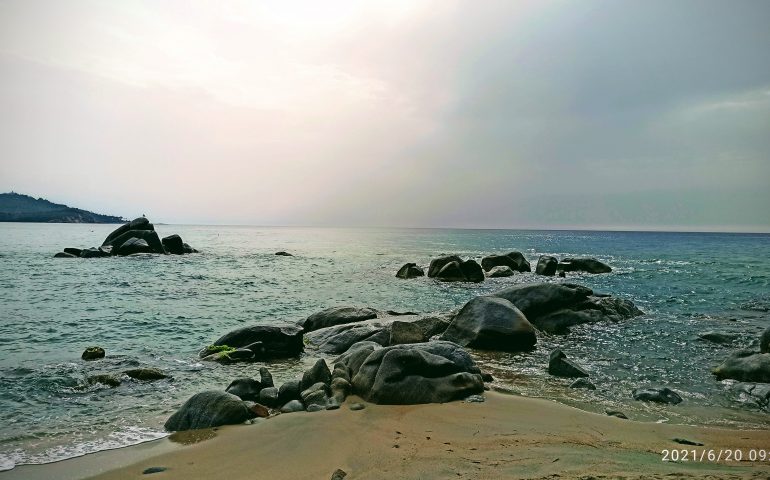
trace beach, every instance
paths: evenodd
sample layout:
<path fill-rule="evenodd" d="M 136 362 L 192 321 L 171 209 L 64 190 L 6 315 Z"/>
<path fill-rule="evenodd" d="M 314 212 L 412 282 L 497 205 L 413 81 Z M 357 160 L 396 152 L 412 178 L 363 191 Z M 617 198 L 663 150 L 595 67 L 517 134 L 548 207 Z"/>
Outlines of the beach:
<path fill-rule="evenodd" d="M 770 462 L 661 461 L 663 449 L 694 450 L 698 457 L 704 451 L 741 450 L 745 458 L 751 449 L 770 449 L 770 434 L 765 430 L 735 430 L 637 422 L 578 410 L 547 400 L 487 392 L 483 403 L 456 402 L 405 406 L 367 405 L 361 412 L 348 409 L 357 399 L 352 397 L 339 410 L 282 415 L 249 425 L 223 427 L 208 432 L 212 438 L 182 446 L 169 439 L 92 455 L 47 465 L 22 466 L 0 475 L 2 479 L 89 478 L 108 480 L 151 478 L 303 479 L 328 479 L 337 468 L 346 472 L 349 479 L 548 478 L 766 478 Z M 150 467 L 163 467 L 168 470 L 150 475 L 141 473 Z M 675 438 L 698 442 L 702 447 L 677 444 Z"/>

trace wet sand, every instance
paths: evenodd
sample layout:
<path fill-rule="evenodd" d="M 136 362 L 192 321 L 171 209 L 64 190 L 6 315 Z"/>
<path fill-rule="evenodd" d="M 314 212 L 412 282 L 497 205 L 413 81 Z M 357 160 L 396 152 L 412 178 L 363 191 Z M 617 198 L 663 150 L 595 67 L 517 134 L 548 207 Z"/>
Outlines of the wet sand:
<path fill-rule="evenodd" d="M 733 430 L 638 422 L 590 413 L 550 401 L 488 392 L 484 403 L 456 402 L 438 405 L 385 406 L 366 404 L 365 410 L 353 411 L 347 407 L 357 400 L 352 397 L 337 411 L 285 414 L 250 425 L 225 427 L 202 433 L 209 438 L 183 446 L 168 439 L 42 466 L 25 466 L 0 474 L 0 480 L 92 478 L 107 480 L 130 479 L 200 479 L 222 478 L 230 480 L 265 478 L 276 480 L 329 479 L 336 468 L 347 472 L 347 479 L 420 479 L 581 478 L 768 478 L 770 462 L 712 462 L 706 461 L 662 462 L 663 449 L 694 450 L 699 457 L 702 450 L 741 449 L 746 458 L 750 449 L 770 449 L 770 432 L 765 430 Z M 705 444 L 701 446 L 682 445 L 673 441 L 677 437 Z M 166 467 L 164 472 L 145 475 L 141 472 L 150 467 Z"/>

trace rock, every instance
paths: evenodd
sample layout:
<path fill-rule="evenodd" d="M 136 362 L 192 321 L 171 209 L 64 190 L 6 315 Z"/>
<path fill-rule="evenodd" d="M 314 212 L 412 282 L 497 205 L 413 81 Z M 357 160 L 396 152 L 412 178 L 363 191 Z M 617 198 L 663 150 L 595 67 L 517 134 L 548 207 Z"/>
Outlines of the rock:
<path fill-rule="evenodd" d="M 506 266 L 517 272 L 530 272 L 531 268 L 529 263 L 521 253 L 515 251 L 505 255 L 491 255 L 483 258 L 481 265 L 485 271 L 489 271 L 495 267 Z"/>
<path fill-rule="evenodd" d="M 275 255 L 280 256 L 286 256 L 288 257 L 293 256 L 292 254 L 284 251 L 278 251 L 280 252 L 276 252 Z"/>
<path fill-rule="evenodd" d="M 104 358 L 106 354 L 104 348 L 97 346 L 87 347 L 80 357 L 84 360 L 92 360 Z"/>
<path fill-rule="evenodd" d="M 259 393 L 258 402 L 265 405 L 268 407 L 273 408 L 280 406 L 279 399 L 279 392 L 278 388 L 274 387 L 268 387 L 262 389 Z"/>
<path fill-rule="evenodd" d="M 333 473 L 330 479 L 331 480 L 342 480 L 347 476 L 346 472 L 340 469 L 336 469 Z"/>
<path fill-rule="evenodd" d="M 305 411 L 305 408 L 301 401 L 297 400 L 291 400 L 285 404 L 280 409 L 281 413 L 292 413 L 296 412 Z"/>
<path fill-rule="evenodd" d="M 284 405 L 292 400 L 299 400 L 301 391 L 300 386 L 301 381 L 298 379 L 290 380 L 281 385 L 279 389 L 279 393 L 278 402 L 280 405 Z"/>
<path fill-rule="evenodd" d="M 149 253 L 165 254 L 166 253 L 161 241 L 157 234 L 154 230 L 130 230 L 113 239 L 108 243 L 103 244 L 103 246 L 110 246 L 113 248 L 113 252 L 120 254 L 121 248 L 130 240 L 134 238 L 140 240 L 144 240 L 147 244 L 149 248 Z"/>
<path fill-rule="evenodd" d="M 436 278 L 442 281 L 464 281 L 466 280 L 461 268 L 459 262 L 450 262 L 445 264 L 435 277 Z"/>
<path fill-rule="evenodd" d="M 122 382 L 119 378 L 114 375 L 108 374 L 98 374 L 87 377 L 87 383 L 92 384 L 99 383 L 113 388 L 120 386 Z"/>
<path fill-rule="evenodd" d="M 737 392 L 741 401 L 751 403 L 770 412 L 770 384 L 764 383 L 748 383 L 740 382 L 734 384 L 730 387 L 733 391 Z"/>
<path fill-rule="evenodd" d="M 519 272 L 531 272 L 531 268 L 530 264 L 526 259 L 522 253 L 517 251 L 514 251 L 507 254 L 506 256 L 510 258 L 514 261 L 518 268 L 513 268 Z"/>
<path fill-rule="evenodd" d="M 770 327 L 766 328 L 760 338 L 760 353 L 770 353 Z"/>
<path fill-rule="evenodd" d="M 124 256 L 141 253 L 153 253 L 153 252 L 146 240 L 136 238 L 129 239 L 118 247 L 116 251 L 117 255 Z"/>
<path fill-rule="evenodd" d="M 262 342 L 265 358 L 273 358 L 298 356 L 303 350 L 304 346 L 301 327 L 291 324 L 273 324 L 269 325 L 255 325 L 234 330 L 221 337 L 212 344 L 216 346 L 225 345 L 236 348 L 246 347 L 258 342 Z"/>
<path fill-rule="evenodd" d="M 310 369 L 304 372 L 300 385 L 300 390 L 305 390 L 318 383 L 322 383 L 328 387 L 331 381 L 331 372 L 324 359 L 318 359 Z"/>
<path fill-rule="evenodd" d="M 615 410 L 607 409 L 605 411 L 606 415 L 611 416 L 612 416 L 623 419 L 628 419 L 628 418 L 623 412 Z"/>
<path fill-rule="evenodd" d="M 236 396 L 245 401 L 259 401 L 260 397 L 260 393 L 264 386 L 259 382 L 251 378 L 245 377 L 234 380 L 226 387 L 225 391 Z"/>
<path fill-rule="evenodd" d="M 447 314 L 428 314 L 420 316 L 415 319 L 410 319 L 409 323 L 417 326 L 422 332 L 423 336 L 426 340 L 436 335 L 442 334 L 447 329 L 454 317 L 454 313 L 449 313 Z"/>
<path fill-rule="evenodd" d="M 473 394 L 482 393 L 484 388 L 483 381 L 479 370 L 469 355 L 457 345 L 450 342 L 436 341 L 426 343 L 399 345 L 376 349 L 370 342 L 364 345 L 357 344 L 337 361 L 345 364 L 351 373 L 353 392 L 368 401 L 381 404 L 404 404 L 441 403 L 463 398 Z M 359 363 L 361 357 L 368 353 L 363 361 Z"/>
<path fill-rule="evenodd" d="M 426 275 L 425 274 L 425 271 L 414 263 L 407 263 L 400 268 L 396 274 L 396 278 L 409 279 Z"/>
<path fill-rule="evenodd" d="M 389 345 L 393 345 L 415 343 L 421 343 L 428 339 L 426 339 L 420 326 L 413 323 L 414 322 L 395 321 L 390 326 L 390 338 Z"/>
<path fill-rule="evenodd" d="M 151 381 L 168 378 L 169 376 L 164 373 L 160 369 L 156 368 L 138 368 L 124 371 L 125 374 L 130 377 L 138 380 L 147 381 Z"/>
<path fill-rule="evenodd" d="M 514 275 L 514 270 L 507 266 L 499 266 L 491 269 L 488 274 L 489 278 L 494 278 L 509 277 Z"/>
<path fill-rule="evenodd" d="M 379 320 L 371 320 L 352 324 L 346 324 L 320 329 L 309 333 L 304 336 L 309 345 L 323 353 L 338 354 L 345 352 L 354 344 L 364 341 L 375 341 L 381 345 L 387 345 L 390 340 L 390 334 L 387 329 L 387 323 Z"/>
<path fill-rule="evenodd" d="M 79 257 L 83 249 L 68 247 L 64 248 L 63 252 L 72 255 L 76 257 Z"/>
<path fill-rule="evenodd" d="M 430 263 L 428 271 L 428 277 L 432 278 L 438 276 L 439 272 L 449 263 L 455 262 L 459 265 L 462 261 L 462 259 L 455 255 L 450 255 L 433 259 Z"/>
<path fill-rule="evenodd" d="M 101 247 L 97 248 L 90 248 L 81 250 L 80 255 L 79 253 L 80 258 L 100 258 L 107 257 L 111 256 L 111 252 L 112 248 L 110 247 Z"/>
<path fill-rule="evenodd" d="M 239 424 L 256 417 L 254 413 L 245 402 L 236 396 L 229 393 L 218 391 L 206 391 L 194 395 L 183 404 L 181 408 L 168 419 L 164 426 L 167 431 L 180 431 L 214 427 L 229 424 Z"/>
<path fill-rule="evenodd" d="M 753 353 L 746 355 L 745 352 L 738 352 L 727 358 L 721 365 L 711 370 L 718 380 L 729 379 L 734 379 L 743 382 L 751 382 L 770 383 L 770 353 Z"/>
<path fill-rule="evenodd" d="M 303 328 L 305 333 L 333 326 L 359 322 L 376 318 L 378 314 L 377 310 L 366 307 L 361 308 L 357 307 L 345 306 L 347 307 L 331 307 L 309 316 L 303 323 Z"/>
<path fill-rule="evenodd" d="M 172 254 L 180 255 L 185 253 L 184 248 L 184 243 L 179 235 L 175 234 L 162 238 L 161 242 L 167 253 Z"/>
<path fill-rule="evenodd" d="M 558 261 L 555 257 L 551 256 L 546 256 L 544 255 L 539 257 L 535 272 L 537 274 L 547 276 L 555 276 L 557 269 Z"/>
<path fill-rule="evenodd" d="M 357 411 L 362 410 L 366 408 L 364 404 L 360 403 L 354 403 L 349 406 L 350 410 Z"/>
<path fill-rule="evenodd" d="M 579 378 L 570 384 L 569 388 L 574 389 L 581 389 L 596 390 L 596 386 L 592 382 L 586 378 Z"/>
<path fill-rule="evenodd" d="M 594 258 L 565 258 L 558 264 L 557 269 L 567 272 L 576 271 L 581 271 L 594 274 L 609 273 L 612 271 L 611 267 Z"/>
<path fill-rule="evenodd" d="M 464 399 L 464 402 L 469 403 L 484 403 L 486 398 L 482 395 L 470 395 Z"/>
<path fill-rule="evenodd" d="M 187 243 L 183 243 L 183 250 L 185 254 L 200 253 L 197 249 L 195 249 L 192 247 Z"/>
<path fill-rule="evenodd" d="M 318 411 L 319 410 L 325 409 L 330 399 L 331 392 L 330 388 L 326 383 L 318 382 L 301 392 L 300 396 L 303 403 L 305 404 L 308 411 L 314 410 Z M 311 408 L 314 406 L 321 407 L 317 409 Z"/>
<path fill-rule="evenodd" d="M 139 217 L 121 226 L 109 234 L 104 241 L 102 245 L 112 245 L 112 241 L 116 238 L 131 230 L 154 230 L 154 226 L 150 223 L 148 219 L 144 217 Z"/>
<path fill-rule="evenodd" d="M 529 322 L 523 314 L 510 302 L 501 298 L 480 296 L 471 300 L 461 309 L 447 329 L 441 336 L 442 340 L 454 342 L 461 346 L 488 350 L 509 351 L 524 351 L 531 350 L 537 341 L 534 327 Z"/>
<path fill-rule="evenodd" d="M 352 391 L 352 386 L 349 380 L 345 378 L 339 377 L 334 377 L 331 382 L 331 393 L 332 397 L 336 402 L 340 403 L 344 402 L 347 397 Z"/>
<path fill-rule="evenodd" d="M 168 468 L 166 467 L 149 467 L 142 472 L 143 475 L 158 473 L 168 470 Z"/>
<path fill-rule="evenodd" d="M 267 388 L 274 387 L 274 383 L 273 378 L 269 370 L 265 367 L 260 367 L 259 371 L 260 377 L 260 382 L 263 388 Z"/>
<path fill-rule="evenodd" d="M 632 391 L 632 395 L 635 400 L 644 401 L 649 401 L 658 403 L 671 404 L 675 405 L 682 402 L 681 396 L 674 391 L 666 387 L 661 388 L 637 388 Z"/>
<path fill-rule="evenodd" d="M 579 366 L 567 358 L 565 354 L 560 349 L 556 349 L 551 352 L 549 360 L 548 371 L 549 374 L 554 376 L 570 378 L 581 377 L 587 377 L 590 375 Z"/>
<path fill-rule="evenodd" d="M 470 259 L 460 263 L 460 268 L 466 281 L 471 282 L 483 282 L 485 279 L 484 271 L 481 267 L 475 260 Z"/>
<path fill-rule="evenodd" d="M 563 271 L 558 271 L 558 276 L 561 278 L 566 278 L 566 274 L 565 271 L 561 270 Z"/>
<path fill-rule="evenodd" d="M 698 335 L 699 339 L 719 344 L 728 344 L 733 342 L 739 338 L 737 334 L 724 333 L 709 331 Z"/>
<path fill-rule="evenodd" d="M 63 252 L 59 252 L 54 255 L 54 258 L 77 258 L 76 256 L 70 253 Z"/>
<path fill-rule="evenodd" d="M 506 299 L 516 306 L 532 323 L 532 318 L 537 318 L 549 313 L 577 305 L 587 300 L 593 293 L 591 289 L 577 285 L 567 284 L 539 283 L 541 284 L 526 284 L 514 286 L 495 293 L 494 296 Z"/>

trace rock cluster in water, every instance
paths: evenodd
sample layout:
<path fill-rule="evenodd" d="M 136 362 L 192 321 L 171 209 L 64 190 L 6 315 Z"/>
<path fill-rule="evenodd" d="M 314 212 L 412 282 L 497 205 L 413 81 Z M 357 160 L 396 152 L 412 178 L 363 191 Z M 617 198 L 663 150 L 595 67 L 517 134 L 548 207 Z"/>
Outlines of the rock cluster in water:
<path fill-rule="evenodd" d="M 464 260 L 456 255 L 448 255 L 431 260 L 428 270 L 427 276 L 442 281 L 451 282 L 455 281 L 464 282 L 482 282 L 486 277 L 493 278 L 513 276 L 515 272 L 523 273 L 532 271 L 530 264 L 521 252 L 514 251 L 504 255 L 490 255 L 482 258 L 480 264 L 472 259 Z M 539 257 L 535 270 L 536 275 L 553 276 L 559 273 L 561 277 L 567 272 L 585 272 L 594 274 L 607 273 L 613 271 L 610 266 L 594 258 L 565 258 L 560 261 L 556 257 L 543 255 Z M 425 275 L 424 269 L 415 263 L 406 263 L 396 272 L 396 277 L 406 279 L 416 278 Z"/>
<path fill-rule="evenodd" d="M 156 232 L 153 224 L 145 217 L 140 217 L 123 225 L 108 235 L 101 246 L 82 249 L 69 247 L 54 255 L 55 258 L 95 258 L 115 256 L 125 256 L 140 253 L 171 254 L 179 255 L 199 252 L 184 242 L 179 235 L 174 234 L 161 239 Z"/>

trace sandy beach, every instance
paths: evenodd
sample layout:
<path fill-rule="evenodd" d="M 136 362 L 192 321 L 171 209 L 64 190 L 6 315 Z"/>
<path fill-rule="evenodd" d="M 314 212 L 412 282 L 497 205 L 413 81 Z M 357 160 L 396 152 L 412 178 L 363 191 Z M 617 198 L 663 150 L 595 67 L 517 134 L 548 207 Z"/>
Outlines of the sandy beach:
<path fill-rule="evenodd" d="M 488 392 L 484 403 L 457 403 L 399 406 L 366 405 L 365 410 L 351 411 L 348 406 L 357 399 L 353 396 L 337 411 L 285 414 L 250 425 L 225 427 L 197 433 L 210 438 L 183 446 L 169 439 L 41 466 L 24 466 L 0 475 L 2 479 L 87 478 L 110 480 L 148 478 L 190 479 L 201 478 L 253 479 L 328 479 L 336 469 L 343 469 L 350 479 L 551 478 L 767 478 L 770 462 L 720 462 L 698 461 L 662 462 L 663 449 L 694 450 L 698 457 L 703 450 L 740 449 L 746 458 L 750 449 L 770 449 L 770 432 L 757 430 L 745 431 L 638 422 L 586 412 L 550 401 Z M 166 467 L 165 471 L 148 476 L 142 472 L 149 467 Z M 703 443 L 703 447 L 677 444 L 675 438 Z"/>

